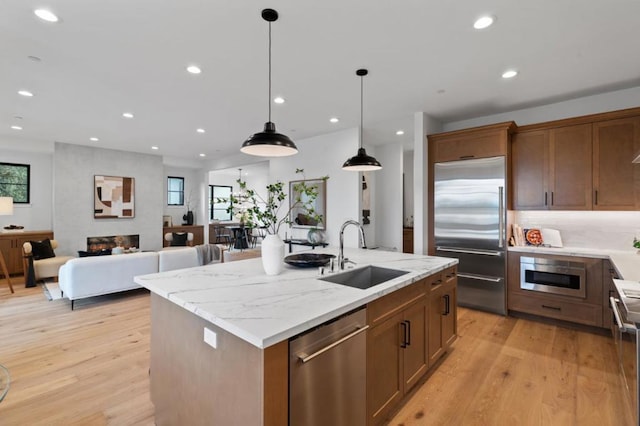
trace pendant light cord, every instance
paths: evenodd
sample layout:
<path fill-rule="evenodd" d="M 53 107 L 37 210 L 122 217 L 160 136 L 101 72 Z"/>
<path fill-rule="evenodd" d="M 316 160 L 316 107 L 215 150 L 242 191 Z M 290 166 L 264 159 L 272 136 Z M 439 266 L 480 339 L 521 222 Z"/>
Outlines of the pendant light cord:
<path fill-rule="evenodd" d="M 268 36 L 269 42 L 268 69 L 269 67 L 268 74 L 268 86 L 269 84 L 268 93 L 268 121 L 271 122 L 271 67 L 271 22 L 269 22 L 269 29 Z"/>
<path fill-rule="evenodd" d="M 363 128 L 363 76 L 360 76 L 361 80 L 361 94 L 360 98 L 361 102 L 361 108 L 360 129 L 360 138 L 359 142 L 360 142 L 359 147 L 362 148 L 363 146 L 363 141 L 362 143 L 363 137 L 362 138 Z"/>

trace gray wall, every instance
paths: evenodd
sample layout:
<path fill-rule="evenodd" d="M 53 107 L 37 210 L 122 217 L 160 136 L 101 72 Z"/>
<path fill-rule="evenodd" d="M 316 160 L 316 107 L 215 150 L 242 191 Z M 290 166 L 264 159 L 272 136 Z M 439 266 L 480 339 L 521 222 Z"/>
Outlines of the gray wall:
<path fill-rule="evenodd" d="M 56 142 L 53 159 L 54 184 L 53 189 L 53 227 L 56 239 L 60 242 L 59 254 L 75 254 L 79 250 L 86 250 L 86 238 L 90 236 L 101 236 L 139 234 L 141 250 L 159 250 L 162 246 L 162 222 L 164 194 L 163 178 L 164 174 L 161 156 L 87 147 Z M 94 201 L 94 175 L 122 176 L 135 178 L 135 217 L 131 219 L 93 219 Z"/>

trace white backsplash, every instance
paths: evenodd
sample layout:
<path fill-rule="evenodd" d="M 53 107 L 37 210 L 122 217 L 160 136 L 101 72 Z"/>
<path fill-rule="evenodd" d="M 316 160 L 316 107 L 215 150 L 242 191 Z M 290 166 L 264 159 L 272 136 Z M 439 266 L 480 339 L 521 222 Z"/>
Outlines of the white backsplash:
<path fill-rule="evenodd" d="M 640 238 L 640 211 L 511 211 L 508 220 L 512 220 L 524 228 L 550 228 L 559 230 L 565 247 L 578 247 L 599 248 L 613 250 L 633 250 L 632 244 L 634 237 Z"/>

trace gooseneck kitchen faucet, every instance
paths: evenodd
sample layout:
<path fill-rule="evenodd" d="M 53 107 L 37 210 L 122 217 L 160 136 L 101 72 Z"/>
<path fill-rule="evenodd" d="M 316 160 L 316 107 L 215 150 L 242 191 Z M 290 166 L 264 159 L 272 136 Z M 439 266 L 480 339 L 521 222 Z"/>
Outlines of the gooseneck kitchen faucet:
<path fill-rule="evenodd" d="M 346 262 L 349 262 L 349 259 L 345 258 L 343 254 L 344 236 L 343 236 L 345 228 L 349 225 L 353 225 L 357 226 L 360 232 L 360 236 L 362 243 L 362 248 L 366 249 L 366 243 L 365 239 L 364 230 L 361 224 L 354 220 L 348 220 L 343 223 L 340 229 L 339 238 L 340 243 L 339 248 L 338 263 L 340 270 L 343 270 Z"/>

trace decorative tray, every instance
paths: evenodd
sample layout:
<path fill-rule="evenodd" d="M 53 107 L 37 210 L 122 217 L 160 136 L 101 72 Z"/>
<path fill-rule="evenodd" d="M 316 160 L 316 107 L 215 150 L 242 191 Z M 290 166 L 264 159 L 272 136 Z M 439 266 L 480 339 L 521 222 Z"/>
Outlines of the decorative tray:
<path fill-rule="evenodd" d="M 316 267 L 323 266 L 329 263 L 330 259 L 337 257 L 333 254 L 311 253 L 301 253 L 299 254 L 295 254 L 289 255 L 284 258 L 285 263 L 297 267 Z"/>

